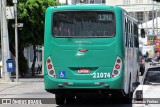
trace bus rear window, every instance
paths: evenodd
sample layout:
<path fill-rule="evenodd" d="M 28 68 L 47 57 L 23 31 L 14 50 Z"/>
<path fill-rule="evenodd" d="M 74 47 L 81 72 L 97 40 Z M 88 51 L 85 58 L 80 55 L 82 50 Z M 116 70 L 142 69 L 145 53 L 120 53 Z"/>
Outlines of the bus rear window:
<path fill-rule="evenodd" d="M 52 26 L 52 35 L 55 37 L 112 37 L 114 36 L 116 31 L 115 20 L 115 16 L 113 12 L 107 11 L 61 11 L 59 12 L 55 12 L 53 13 Z"/>

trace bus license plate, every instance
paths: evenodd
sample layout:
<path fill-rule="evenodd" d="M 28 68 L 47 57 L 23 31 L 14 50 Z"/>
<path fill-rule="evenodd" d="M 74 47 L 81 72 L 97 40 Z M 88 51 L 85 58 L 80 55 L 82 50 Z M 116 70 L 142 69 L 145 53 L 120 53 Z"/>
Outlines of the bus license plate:
<path fill-rule="evenodd" d="M 90 72 L 90 70 L 88 69 L 82 69 L 78 70 L 78 73 L 81 74 L 89 74 Z"/>

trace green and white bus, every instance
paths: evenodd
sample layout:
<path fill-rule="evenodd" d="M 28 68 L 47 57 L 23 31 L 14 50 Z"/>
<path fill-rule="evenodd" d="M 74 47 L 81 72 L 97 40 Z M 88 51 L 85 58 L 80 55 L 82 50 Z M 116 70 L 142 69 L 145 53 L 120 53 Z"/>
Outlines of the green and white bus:
<path fill-rule="evenodd" d="M 129 97 L 130 93 L 133 92 L 132 83 L 138 81 L 139 65 L 138 60 L 139 62 L 138 50 L 139 46 L 137 20 L 130 16 L 126 11 L 119 7 L 115 6 L 99 5 L 94 5 L 85 4 L 81 5 L 73 5 L 50 7 L 46 10 L 45 23 L 44 48 L 44 78 L 45 90 L 55 94 L 57 104 L 62 104 L 66 101 L 71 103 L 74 99 L 79 97 L 81 94 L 79 93 L 86 93 L 85 96 L 89 93 L 97 94 L 100 92 L 104 93 L 103 96 L 107 93 L 113 93 L 113 94 L 118 92 L 124 96 Z"/>

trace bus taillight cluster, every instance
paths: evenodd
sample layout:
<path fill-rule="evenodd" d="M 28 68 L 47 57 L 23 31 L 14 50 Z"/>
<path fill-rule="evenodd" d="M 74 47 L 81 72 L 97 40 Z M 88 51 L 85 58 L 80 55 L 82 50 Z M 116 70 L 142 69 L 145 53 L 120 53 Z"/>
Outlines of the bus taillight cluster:
<path fill-rule="evenodd" d="M 122 61 L 120 57 L 117 57 L 116 61 L 115 62 L 114 67 L 112 73 L 112 78 L 113 78 L 117 77 L 120 73 L 122 64 Z"/>
<path fill-rule="evenodd" d="M 46 61 L 46 68 L 47 66 L 48 75 L 55 78 L 56 76 L 56 75 L 52 61 L 50 57 L 48 57 Z"/>

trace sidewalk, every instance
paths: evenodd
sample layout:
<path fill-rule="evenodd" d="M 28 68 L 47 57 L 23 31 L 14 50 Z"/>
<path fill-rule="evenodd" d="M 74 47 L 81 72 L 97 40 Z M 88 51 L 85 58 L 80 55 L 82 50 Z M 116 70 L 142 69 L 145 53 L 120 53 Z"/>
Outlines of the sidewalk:
<path fill-rule="evenodd" d="M 1 82 L 0 80 L 0 92 L 9 88 L 12 88 L 17 86 L 25 84 L 22 82 Z"/>
<path fill-rule="evenodd" d="M 19 81 L 17 83 L 16 80 L 15 76 L 12 76 L 11 80 L 13 81 L 6 81 L 1 78 L 0 79 L 0 92 L 9 88 L 11 88 L 25 84 L 27 83 L 25 82 L 43 82 L 43 74 L 35 74 L 35 77 L 32 77 L 30 73 L 24 76 L 26 77 L 23 78 L 19 77 Z"/>

